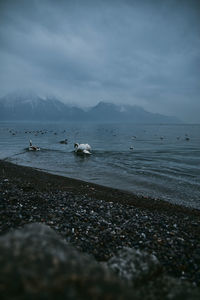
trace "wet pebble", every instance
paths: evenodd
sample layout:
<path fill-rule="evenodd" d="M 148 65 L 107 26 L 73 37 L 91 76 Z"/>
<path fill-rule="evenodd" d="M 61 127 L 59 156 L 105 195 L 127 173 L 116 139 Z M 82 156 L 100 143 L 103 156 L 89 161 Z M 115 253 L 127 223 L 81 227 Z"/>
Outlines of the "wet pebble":
<path fill-rule="evenodd" d="M 85 194 L 81 195 L 66 191 L 56 190 L 49 189 L 49 192 L 42 192 L 37 190 L 29 183 L 13 183 L 7 178 L 2 178 L 0 188 L 0 230 L 2 234 L 13 228 L 20 227 L 26 223 L 39 222 L 45 223 L 57 231 L 68 241 L 69 241 L 78 249 L 93 255 L 98 261 L 106 261 L 124 247 L 130 247 L 147 251 L 150 254 L 155 254 L 166 271 L 166 273 L 193 282 L 198 285 L 200 281 L 200 273 L 198 267 L 200 264 L 200 225 L 198 217 L 172 215 L 162 212 L 153 211 L 123 204 L 96 199 Z"/>

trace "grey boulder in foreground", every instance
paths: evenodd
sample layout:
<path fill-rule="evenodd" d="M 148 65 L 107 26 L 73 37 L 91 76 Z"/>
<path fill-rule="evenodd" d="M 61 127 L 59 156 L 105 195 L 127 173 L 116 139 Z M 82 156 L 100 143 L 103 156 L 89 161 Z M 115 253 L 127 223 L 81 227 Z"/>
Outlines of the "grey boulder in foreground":
<path fill-rule="evenodd" d="M 106 263 L 99 263 L 92 257 L 77 251 L 77 250 L 67 243 L 49 227 L 38 223 L 26 225 L 23 229 L 12 231 L 0 238 L 0 291 L 1 299 L 91 299 L 200 299 L 200 291 L 189 284 L 166 276 L 156 257 L 140 251 L 128 248 L 123 249 Z"/>

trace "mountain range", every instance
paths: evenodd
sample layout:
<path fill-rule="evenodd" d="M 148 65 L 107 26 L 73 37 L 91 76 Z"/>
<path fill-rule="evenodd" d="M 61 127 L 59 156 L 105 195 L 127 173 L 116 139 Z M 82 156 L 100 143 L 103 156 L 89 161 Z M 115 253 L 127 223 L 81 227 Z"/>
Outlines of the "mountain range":
<path fill-rule="evenodd" d="M 53 97 L 45 98 L 32 93 L 13 93 L 0 98 L 0 121 L 72 121 L 80 121 L 103 122 L 122 122 L 145 123 L 181 123 L 177 118 L 149 112 L 138 106 L 124 105 L 118 105 L 101 101 L 97 105 L 85 110 L 81 108 L 65 104 L 59 100 Z"/>

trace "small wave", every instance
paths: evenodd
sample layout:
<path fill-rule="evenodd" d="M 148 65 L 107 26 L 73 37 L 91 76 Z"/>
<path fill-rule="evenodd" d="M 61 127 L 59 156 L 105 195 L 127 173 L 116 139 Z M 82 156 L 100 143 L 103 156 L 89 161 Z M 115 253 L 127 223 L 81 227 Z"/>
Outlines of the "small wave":
<path fill-rule="evenodd" d="M 26 149 L 25 151 L 17 153 L 14 154 L 5 158 L 2 159 L 5 161 L 11 159 L 16 156 L 26 153 Z"/>
<path fill-rule="evenodd" d="M 116 151 L 114 150 L 93 150 L 92 153 L 98 156 L 103 156 L 107 157 L 114 156 L 112 157 L 116 156 L 118 157 L 122 156 L 133 155 L 133 153 L 135 154 L 139 153 L 138 149 L 137 151 L 132 151 L 129 149 L 127 150 Z"/>
<path fill-rule="evenodd" d="M 45 148 L 41 148 L 39 149 L 43 152 L 44 152 L 48 153 L 46 152 L 58 153 L 67 154 L 65 153 L 69 153 L 72 151 L 65 151 L 57 149 Z"/>

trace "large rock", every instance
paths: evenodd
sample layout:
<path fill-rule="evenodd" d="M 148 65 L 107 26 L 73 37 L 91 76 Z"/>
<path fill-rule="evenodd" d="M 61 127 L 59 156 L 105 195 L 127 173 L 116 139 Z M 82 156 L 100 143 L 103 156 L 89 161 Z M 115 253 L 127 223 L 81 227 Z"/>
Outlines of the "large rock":
<path fill-rule="evenodd" d="M 123 299 L 125 298 L 130 299 L 130 293 L 123 288 L 118 279 L 96 262 L 93 258 L 78 252 L 64 241 L 51 229 L 47 226 L 40 224 L 33 224 L 31 225 L 26 225 L 23 229 L 14 231 L 0 238 L 0 289 L 1 299 L 81 299 Z"/>
<path fill-rule="evenodd" d="M 165 273 L 158 260 L 155 256 L 147 253 L 148 252 L 132 249 L 134 248 L 123 248 L 105 264 L 106 263 L 102 263 L 105 265 L 117 275 L 125 282 L 134 289 L 134 295 L 135 299 L 149 300 L 162 299 L 170 300 L 171 299 L 178 300 L 178 299 L 182 300 L 186 299 L 191 300 L 200 299 L 200 291 L 191 286 L 191 284 L 182 281 L 165 275 Z"/>
<path fill-rule="evenodd" d="M 95 261 L 94 258 L 79 252 L 63 240 L 51 229 L 47 226 L 40 224 L 30 224 L 19 230 L 16 230 L 5 235 L 0 238 L 0 294 L 2 300 L 13 299 L 21 300 L 40 299 L 72 299 L 70 300 L 95 299 L 110 300 L 115 299 L 158 300 L 163 299 L 182 300 L 186 299 L 191 300 L 199 299 L 200 293 L 189 285 L 178 280 L 165 276 L 156 257 L 133 249 L 125 248 L 103 265 Z"/>
<path fill-rule="evenodd" d="M 143 251 L 132 249 L 134 248 L 124 248 L 119 251 L 117 255 L 112 257 L 107 263 L 108 267 L 116 273 L 122 279 L 136 286 L 143 284 L 147 281 L 151 280 L 163 272 L 160 264 L 157 258 L 153 255 L 151 255 Z"/>

